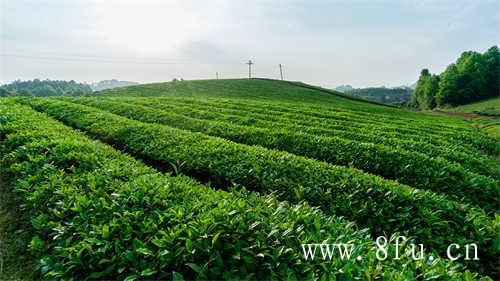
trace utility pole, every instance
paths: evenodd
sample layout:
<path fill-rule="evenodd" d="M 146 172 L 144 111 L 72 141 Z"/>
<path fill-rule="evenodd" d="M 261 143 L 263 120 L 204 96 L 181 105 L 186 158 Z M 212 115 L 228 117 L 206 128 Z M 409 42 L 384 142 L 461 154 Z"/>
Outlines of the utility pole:
<path fill-rule="evenodd" d="M 251 79 L 251 67 L 253 63 L 250 59 L 246 64 L 248 64 L 249 68 L 249 79 Z"/>
<path fill-rule="evenodd" d="M 219 78 L 219 74 L 220 73 L 216 72 L 216 80 L 220 79 Z"/>
<path fill-rule="evenodd" d="M 280 72 L 281 80 L 283 80 L 283 79 L 282 64 L 279 64 Z"/>

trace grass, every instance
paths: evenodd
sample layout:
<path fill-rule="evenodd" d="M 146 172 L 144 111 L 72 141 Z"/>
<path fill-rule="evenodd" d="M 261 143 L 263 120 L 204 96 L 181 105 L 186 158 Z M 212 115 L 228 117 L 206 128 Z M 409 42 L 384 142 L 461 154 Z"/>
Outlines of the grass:
<path fill-rule="evenodd" d="M 223 80 L 203 80 L 177 81 L 161 83 L 144 84 L 128 87 L 104 90 L 95 93 L 95 95 L 102 96 L 157 96 L 180 97 L 215 98 L 249 99 L 258 100 L 275 100 L 293 102 L 323 103 L 326 102 L 344 102 L 345 99 L 333 96 L 328 93 L 319 91 L 312 89 L 307 89 L 291 85 L 285 82 L 259 79 L 225 79 Z"/>
<path fill-rule="evenodd" d="M 246 100 L 275 102 L 279 104 L 302 104 L 306 105 L 328 107 L 332 110 L 338 108 L 355 110 L 361 113 L 375 114 L 397 114 L 399 118 L 412 118 L 432 120 L 451 120 L 457 123 L 462 122 L 458 118 L 438 116 L 418 113 L 410 110 L 395 108 L 383 103 L 383 107 L 376 103 L 351 97 L 347 97 L 334 91 L 302 83 L 264 79 L 222 79 L 220 80 L 189 80 L 159 83 L 144 84 L 99 91 L 92 94 L 93 96 L 165 97 L 196 98 L 200 100 L 218 98 L 236 100 Z"/>
<path fill-rule="evenodd" d="M 500 139 L 500 97 L 499 97 L 489 99 L 469 104 L 456 107 L 452 109 L 455 112 L 461 112 L 478 114 L 482 117 L 472 119 L 472 123 L 478 127 L 485 132 L 498 139 Z"/>
<path fill-rule="evenodd" d="M 500 117 L 500 97 L 495 97 L 497 98 L 493 98 L 473 103 L 456 107 L 452 109 L 453 111 L 470 113 L 474 113 L 482 115 L 487 115 Z"/>
<path fill-rule="evenodd" d="M 477 125 L 480 129 L 498 139 L 500 139 L 500 117 L 481 117 L 483 118 L 478 118 L 473 120 L 473 123 Z"/>

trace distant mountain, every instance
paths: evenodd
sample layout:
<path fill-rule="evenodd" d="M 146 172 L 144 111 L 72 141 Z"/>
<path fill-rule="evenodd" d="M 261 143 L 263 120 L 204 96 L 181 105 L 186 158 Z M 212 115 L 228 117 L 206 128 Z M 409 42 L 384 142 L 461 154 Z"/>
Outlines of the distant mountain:
<path fill-rule="evenodd" d="M 110 89 L 120 87 L 130 86 L 134 85 L 138 85 L 140 83 L 129 81 L 121 81 L 114 79 L 110 80 L 105 80 L 98 82 L 89 84 L 89 85 L 93 91 L 98 91 L 106 89 Z"/>
<path fill-rule="evenodd" d="M 412 93 L 416 86 L 416 82 L 410 85 L 403 85 L 395 87 L 388 88 L 384 86 L 377 87 L 361 88 L 354 88 L 350 85 L 341 85 L 334 88 L 334 90 L 353 96 L 374 101 L 378 102 L 389 103 L 400 103 L 407 102 L 411 99 Z"/>
<path fill-rule="evenodd" d="M 412 95 L 413 89 L 408 86 L 404 86 L 389 88 L 383 87 L 375 87 L 354 89 L 348 90 L 343 93 L 361 98 L 379 102 L 390 103 L 400 103 L 407 102 L 411 99 Z"/>
<path fill-rule="evenodd" d="M 350 85 L 341 85 L 334 88 L 334 90 L 335 90 L 343 93 L 347 91 L 353 90 L 353 87 Z"/>

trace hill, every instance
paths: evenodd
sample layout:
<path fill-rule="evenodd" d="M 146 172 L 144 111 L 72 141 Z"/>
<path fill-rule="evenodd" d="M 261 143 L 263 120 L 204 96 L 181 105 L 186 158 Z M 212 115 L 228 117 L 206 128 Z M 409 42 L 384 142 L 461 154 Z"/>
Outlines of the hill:
<path fill-rule="evenodd" d="M 481 115 L 495 116 L 499 117 L 500 115 L 500 97 L 495 97 L 497 98 L 493 98 L 465 105 L 459 106 L 453 108 L 454 111 L 463 112 L 475 113 Z"/>
<path fill-rule="evenodd" d="M 0 160 L 0 183 L 11 190 L 17 201 L 10 205 L 28 225 L 7 257 L 7 265 L 32 257 L 31 262 L 44 270 L 37 273 L 46 278 L 139 279 L 243 279 L 250 275 L 259 280 L 273 276 L 277 279 L 372 279 L 473 280 L 498 275 L 497 220 L 500 170 L 493 158 L 500 153 L 497 140 L 478 130 L 464 117 L 415 112 L 344 96 L 337 92 L 301 83 L 260 79 L 232 79 L 228 80 L 179 81 L 139 85 L 100 91 L 84 97 L 0 98 L 0 150 L 4 156 Z M 411 255 L 401 256 L 401 260 L 376 258 L 376 238 L 385 235 L 394 244 L 392 233 L 404 233 L 412 242 L 424 244 L 433 259 L 413 260 Z M 305 243 L 353 243 L 353 259 L 306 259 Z M 453 263 L 446 260 L 447 246 L 443 241 L 463 245 L 473 243 L 478 245 L 480 262 L 462 259 Z M 0 230 L 11 229 L 0 219 Z"/>
<path fill-rule="evenodd" d="M 162 83 L 144 84 L 117 89 L 104 90 L 95 94 L 101 96 L 135 96 L 152 97 L 157 96 L 180 97 L 226 98 L 269 100 L 276 100 L 298 102 L 319 102 L 331 100 L 331 95 L 290 85 L 289 82 L 263 79 L 221 79 L 219 80 L 179 80 Z"/>
<path fill-rule="evenodd" d="M 418 113 L 410 110 L 382 107 L 377 103 L 357 97 L 351 98 L 350 95 L 331 90 L 296 82 L 262 79 L 222 79 L 220 80 L 189 80 L 160 83 L 144 84 L 116 89 L 103 90 L 93 95 L 99 96 L 120 97 L 128 96 L 139 97 L 170 97 L 174 98 L 235 99 L 276 102 L 283 104 L 307 104 L 339 108 L 353 109 L 362 116 L 368 114 L 376 116 L 375 112 L 381 112 L 388 116 L 399 116 L 404 120 L 409 119 L 409 121 L 401 121 L 401 125 L 405 122 L 412 122 L 412 118 L 434 120 L 440 120 L 435 115 Z M 455 122 L 462 123 L 465 119 L 457 117 Z M 382 118 L 380 123 L 384 122 L 388 118 Z"/>
<path fill-rule="evenodd" d="M 290 102 L 295 103 L 324 104 L 340 104 L 351 105 L 360 102 L 365 105 L 371 101 L 349 96 L 337 91 L 310 85 L 299 82 L 282 81 L 269 79 L 262 79 L 256 78 L 253 79 L 190 80 L 176 81 L 161 83 L 144 84 L 116 89 L 104 90 L 93 94 L 97 96 L 130 96 L 153 97 L 165 96 L 168 97 L 185 97 L 247 99 L 251 99 L 265 101 L 277 101 L 286 103 Z"/>

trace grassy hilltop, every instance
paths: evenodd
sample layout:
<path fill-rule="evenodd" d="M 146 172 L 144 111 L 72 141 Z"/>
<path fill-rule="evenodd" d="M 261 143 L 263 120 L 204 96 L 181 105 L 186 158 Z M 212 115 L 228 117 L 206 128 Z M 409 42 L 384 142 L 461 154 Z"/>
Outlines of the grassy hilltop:
<path fill-rule="evenodd" d="M 474 119 L 475 124 L 476 124 L 484 131 L 490 134 L 500 140 L 500 97 L 496 97 L 498 98 L 494 98 L 478 102 L 462 106 L 457 107 L 453 109 L 453 111 L 474 113 L 479 115 L 477 119 Z M 497 161 L 500 163 L 500 160 Z"/>
<path fill-rule="evenodd" d="M 302 84 L 262 79 L 178 81 L 140 85 L 100 91 L 85 97 L 4 98 L 0 100 L 0 183 L 13 193 L 6 206 L 21 214 L 25 242 L 14 248 L 17 252 L 28 252 L 24 245 L 29 245 L 31 259 L 39 276 L 67 279 L 186 279 L 279 279 L 300 280 L 318 278 L 343 280 L 362 279 L 407 280 L 472 280 L 497 276 L 499 272 L 499 192 L 500 168 L 494 159 L 500 152 L 498 140 L 481 131 L 464 117 L 415 112 L 344 97 L 338 93 Z M 376 259 L 375 237 L 402 233 L 413 241 L 424 245 L 438 260 L 412 260 L 410 254 L 399 261 Z M 322 243 L 355 243 L 354 253 L 362 260 L 304 260 L 301 243 Z M 478 244 L 480 261 L 459 260 L 453 263 L 444 258 L 449 243 Z M 19 265 L 19 255 L 9 254 L 6 262 Z"/>
<path fill-rule="evenodd" d="M 112 89 L 96 92 L 92 95 L 103 96 L 126 96 L 149 97 L 161 96 L 170 97 L 224 98 L 239 99 L 250 99 L 266 101 L 289 102 L 309 103 L 318 104 L 343 104 L 347 105 L 352 104 L 351 100 L 356 100 L 364 102 L 363 104 L 369 104 L 370 102 L 348 96 L 336 91 L 328 89 L 324 89 L 299 82 L 282 81 L 276 80 L 255 78 L 253 79 L 190 80 L 179 80 L 170 82 L 145 84 L 117 89 Z"/>
<path fill-rule="evenodd" d="M 452 108 L 448 108 L 443 110 L 445 113 L 452 114 L 460 116 L 461 115 L 465 117 L 470 118 L 473 124 L 478 126 L 481 130 L 489 134 L 498 139 L 500 139 L 500 97 L 496 97 L 498 98 L 493 98 Z"/>
<path fill-rule="evenodd" d="M 493 116 L 499 117 L 500 115 L 500 97 L 497 97 L 465 105 L 456 107 L 454 109 L 455 111 L 464 112 L 474 113 Z"/>

